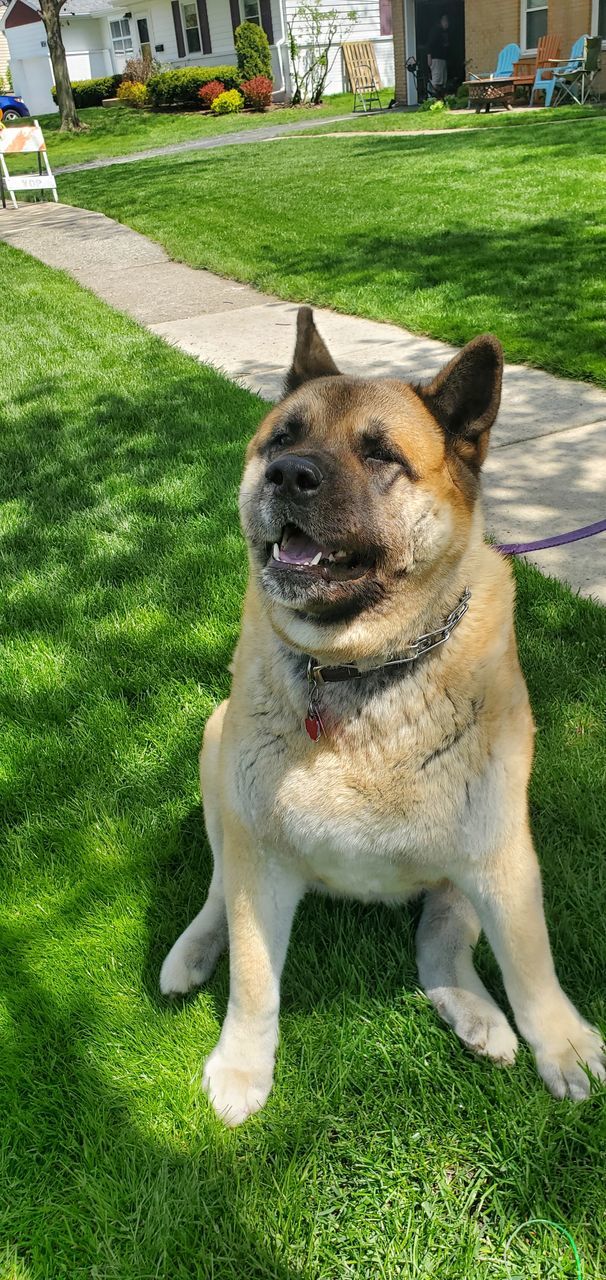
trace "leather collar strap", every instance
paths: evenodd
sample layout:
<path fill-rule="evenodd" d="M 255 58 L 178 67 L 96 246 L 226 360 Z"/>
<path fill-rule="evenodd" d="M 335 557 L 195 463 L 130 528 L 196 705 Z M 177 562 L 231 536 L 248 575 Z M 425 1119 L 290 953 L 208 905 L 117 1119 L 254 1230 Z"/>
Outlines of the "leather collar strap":
<path fill-rule="evenodd" d="M 376 666 L 363 669 L 354 664 L 345 664 L 337 666 L 319 666 L 314 659 L 310 657 L 307 666 L 307 677 L 310 688 L 317 688 L 323 684 L 363 678 L 377 672 L 386 671 L 412 663 L 433 649 L 446 642 L 467 611 L 471 594 L 470 589 L 466 587 L 457 604 L 440 628 L 419 637 L 397 658 Z"/>

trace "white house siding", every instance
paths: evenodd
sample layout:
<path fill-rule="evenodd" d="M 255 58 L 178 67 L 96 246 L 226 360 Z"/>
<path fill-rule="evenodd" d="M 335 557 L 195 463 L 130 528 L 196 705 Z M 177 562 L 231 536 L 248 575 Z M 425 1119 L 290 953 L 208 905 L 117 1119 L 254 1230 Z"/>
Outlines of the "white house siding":
<path fill-rule="evenodd" d="M 12 74 L 15 93 L 22 95 L 32 114 L 52 113 L 57 110 L 51 91 L 54 79 L 48 51 L 45 27 L 41 21 L 9 29 Z M 62 20 L 62 30 L 71 80 L 87 79 L 112 73 L 113 68 L 108 43 L 108 31 L 104 20 L 72 17 Z"/>
<path fill-rule="evenodd" d="M 168 0 L 152 0 L 151 4 L 140 3 L 132 6 L 131 32 L 136 46 L 136 17 L 146 16 L 150 25 L 150 33 L 155 57 L 159 62 L 179 66 L 209 66 L 236 63 L 236 55 L 228 0 L 206 0 L 212 49 L 210 54 L 189 54 L 183 59 L 179 59 L 171 7 Z M 271 0 L 274 43 L 271 50 L 274 82 L 278 93 L 289 88 L 285 80 L 284 64 L 287 60 L 284 33 L 282 29 L 282 13 L 280 0 Z M 117 59 L 117 69 L 121 69 Z"/>
<path fill-rule="evenodd" d="M 391 36 L 381 36 L 380 8 L 379 0 L 323 0 L 323 7 L 328 10 L 337 10 L 341 15 L 341 39 L 349 41 L 372 40 L 375 47 L 379 72 L 384 86 L 394 85 L 394 71 L 393 40 Z M 326 86 L 326 93 L 339 93 L 349 88 L 345 71 L 344 61 L 339 48 L 333 58 Z M 287 22 L 293 24 L 295 34 L 302 42 L 304 38 L 304 28 L 301 23 L 296 21 L 295 16 L 298 6 L 298 0 L 285 0 Z M 347 15 L 353 9 L 356 13 L 355 22 L 351 22 Z"/>
<path fill-rule="evenodd" d="M 3 32 L 0 32 L 0 78 L 6 80 L 6 74 L 9 62 L 9 49 L 7 40 Z M 4 15 L 5 9 L 4 4 L 0 2 L 0 21 Z"/>

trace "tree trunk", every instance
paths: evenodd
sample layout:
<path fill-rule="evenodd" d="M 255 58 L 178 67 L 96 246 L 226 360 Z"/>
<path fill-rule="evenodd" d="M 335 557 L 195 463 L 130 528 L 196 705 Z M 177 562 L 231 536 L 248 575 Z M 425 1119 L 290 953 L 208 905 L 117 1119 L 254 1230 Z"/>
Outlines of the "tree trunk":
<path fill-rule="evenodd" d="M 56 0 L 40 0 L 40 9 L 47 36 L 49 51 L 54 74 L 57 100 L 61 118 L 61 130 L 78 131 L 82 126 L 76 111 L 62 36 L 59 17 L 61 3 Z"/>

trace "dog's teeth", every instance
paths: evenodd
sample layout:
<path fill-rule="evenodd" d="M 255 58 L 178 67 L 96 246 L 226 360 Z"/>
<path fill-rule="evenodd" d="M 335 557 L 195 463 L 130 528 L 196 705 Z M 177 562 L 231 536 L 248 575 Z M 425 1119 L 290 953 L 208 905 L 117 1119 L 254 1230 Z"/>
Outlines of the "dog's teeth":
<path fill-rule="evenodd" d="M 347 554 L 345 550 L 341 549 L 332 557 L 335 561 L 341 561 L 347 558 Z"/>
<path fill-rule="evenodd" d="M 315 566 L 319 563 L 322 558 L 322 553 L 320 550 L 313 559 L 309 562 L 311 566 Z"/>
<path fill-rule="evenodd" d="M 335 562 L 336 557 L 334 553 L 330 553 L 328 557 L 328 562 Z"/>
<path fill-rule="evenodd" d="M 280 548 L 278 544 L 274 542 L 273 549 L 273 557 L 276 561 L 280 559 Z"/>

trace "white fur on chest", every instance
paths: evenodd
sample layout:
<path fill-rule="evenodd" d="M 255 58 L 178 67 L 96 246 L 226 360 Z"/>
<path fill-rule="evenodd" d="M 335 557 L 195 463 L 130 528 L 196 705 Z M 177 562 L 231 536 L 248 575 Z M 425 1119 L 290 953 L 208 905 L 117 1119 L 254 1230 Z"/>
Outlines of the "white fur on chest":
<path fill-rule="evenodd" d="M 381 724 L 361 726 L 333 750 L 326 743 L 309 748 L 302 760 L 297 737 L 303 730 L 300 723 L 290 730 L 281 720 L 240 740 L 232 800 L 246 825 L 253 829 L 258 843 L 298 866 L 308 883 L 334 893 L 366 900 L 403 900 L 426 885 L 453 876 L 455 868 L 474 861 L 479 852 L 496 843 L 506 807 L 505 778 L 497 756 L 487 760 L 479 731 L 474 724 L 449 751 L 437 751 L 451 727 L 447 718 L 442 723 L 433 712 L 428 727 L 423 721 L 425 708 L 419 704 L 391 718 L 391 733 L 386 740 Z"/>

